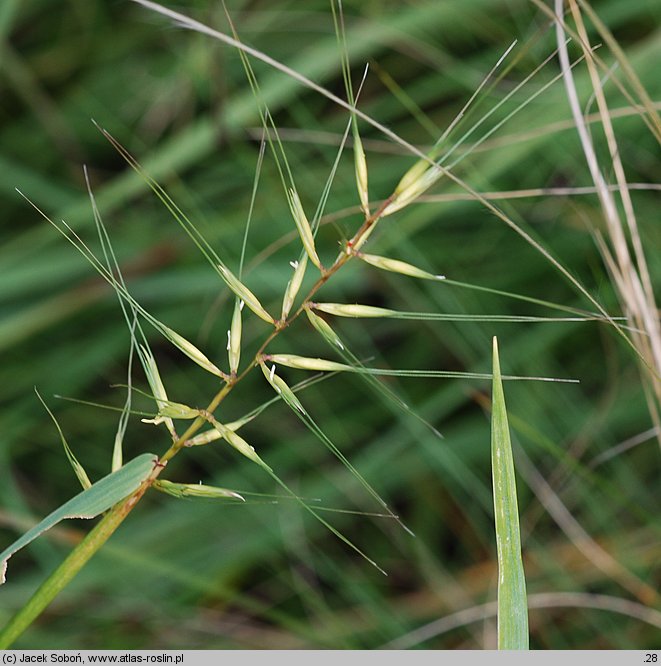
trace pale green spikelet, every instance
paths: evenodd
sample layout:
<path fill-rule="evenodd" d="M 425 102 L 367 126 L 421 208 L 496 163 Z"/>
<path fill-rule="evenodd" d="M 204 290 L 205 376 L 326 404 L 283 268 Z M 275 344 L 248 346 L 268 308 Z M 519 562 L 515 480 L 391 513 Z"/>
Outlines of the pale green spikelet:
<path fill-rule="evenodd" d="M 253 447 L 243 438 L 225 425 L 219 422 L 209 414 L 207 418 L 220 434 L 230 445 L 247 458 L 268 470 L 272 470 L 258 455 Z"/>
<path fill-rule="evenodd" d="M 398 183 L 394 191 L 395 198 L 408 188 L 416 181 L 420 178 L 429 167 L 429 163 L 425 160 L 420 160 L 407 170 Z"/>
<path fill-rule="evenodd" d="M 151 392 L 155 399 L 158 411 L 167 405 L 169 401 L 165 388 L 161 379 L 157 364 L 151 350 L 140 344 L 139 350 L 144 369 Z M 158 424 L 165 423 L 170 433 L 175 437 L 175 431 L 172 419 L 164 416 L 160 416 L 153 419 L 142 419 L 142 422 Z"/>
<path fill-rule="evenodd" d="M 218 440 L 222 438 L 221 434 L 218 430 L 214 428 L 198 434 L 186 442 L 186 446 L 190 447 L 195 446 L 202 446 Z"/>
<path fill-rule="evenodd" d="M 354 369 L 350 366 L 325 359 L 286 354 L 264 354 L 262 360 L 292 368 L 316 371 L 350 371 Z"/>
<path fill-rule="evenodd" d="M 430 166 L 408 185 L 402 189 L 397 188 L 390 204 L 382 211 L 381 216 L 385 217 L 405 207 L 417 198 L 442 177 L 443 172 L 438 166 Z"/>
<path fill-rule="evenodd" d="M 369 204 L 368 179 L 367 163 L 361 139 L 356 127 L 354 123 L 354 130 L 353 134 L 354 142 L 354 158 L 355 174 L 358 193 L 361 204 L 361 208 L 367 217 L 370 215 Z"/>
<path fill-rule="evenodd" d="M 324 319 L 312 311 L 311 307 L 306 307 L 305 310 L 307 317 L 315 329 L 332 345 L 342 350 L 345 349 L 344 345 L 338 336 Z"/>
<path fill-rule="evenodd" d="M 358 318 L 370 318 L 389 317 L 397 313 L 395 311 L 380 307 L 357 304 L 325 303 L 312 303 L 311 307 L 317 310 L 336 316 Z"/>
<path fill-rule="evenodd" d="M 285 321 L 293 306 L 296 297 L 300 289 L 305 273 L 307 267 L 308 255 L 304 253 L 298 261 L 291 263 L 294 270 L 293 274 L 287 285 L 283 299 L 282 314 L 282 320 Z"/>
<path fill-rule="evenodd" d="M 291 389 L 282 378 L 275 374 L 275 367 L 273 364 L 270 369 L 269 369 L 263 361 L 260 361 L 260 367 L 267 380 L 278 394 L 282 396 L 283 400 L 292 407 L 304 413 L 305 411 L 302 405 Z"/>
<path fill-rule="evenodd" d="M 377 223 L 382 216 L 372 222 L 367 228 L 363 230 L 360 236 L 354 239 L 352 246 L 352 249 L 348 249 L 348 253 L 352 254 L 359 250 L 366 242 L 377 227 Z"/>
<path fill-rule="evenodd" d="M 437 280 L 444 280 L 445 276 L 432 274 L 408 263 L 400 260 L 370 254 L 356 253 L 356 256 L 361 260 L 380 269 L 422 279 Z"/>
<path fill-rule="evenodd" d="M 253 292 L 248 289 L 225 265 L 219 265 L 218 267 L 223 278 L 227 285 L 240 300 L 244 301 L 248 308 L 267 323 L 274 324 L 276 320 L 267 312 Z"/>
<path fill-rule="evenodd" d="M 198 498 L 221 499 L 233 499 L 242 501 L 246 501 L 240 494 L 234 491 L 222 488 L 200 484 L 193 484 L 177 483 L 166 480 L 157 479 L 153 484 L 154 488 L 162 492 L 178 498 L 188 498 L 193 497 Z"/>
<path fill-rule="evenodd" d="M 224 379 L 227 376 L 203 354 L 197 347 L 180 335 L 168 327 L 163 325 L 162 331 L 166 338 L 192 360 L 201 367 L 213 374 Z"/>
<path fill-rule="evenodd" d="M 298 193 L 293 189 L 289 188 L 288 197 L 290 209 L 298 230 L 304 247 L 310 259 L 316 267 L 323 271 L 321 263 L 316 251 L 312 229 L 303 209 Z"/>
<path fill-rule="evenodd" d="M 200 410 L 192 408 L 184 404 L 170 401 L 159 410 L 159 416 L 168 418 L 189 420 L 197 418 L 200 414 Z"/>
<path fill-rule="evenodd" d="M 159 410 L 168 402 L 168 397 L 159 372 L 158 367 L 152 353 L 147 347 L 140 345 L 141 357 L 142 358 L 147 379 L 152 394 L 156 400 L 157 406 Z"/>
<path fill-rule="evenodd" d="M 186 442 L 187 447 L 205 445 L 222 438 L 222 434 L 214 426 L 214 428 L 198 434 Z M 237 420 L 223 424 L 225 428 L 235 432 L 255 418 L 259 412 L 255 412 Z"/>
<path fill-rule="evenodd" d="M 228 332 L 228 341 L 227 346 L 229 361 L 230 371 L 232 375 L 236 375 L 240 362 L 241 346 L 242 324 L 241 312 L 244 302 L 237 298 L 235 302 L 232 319 L 231 326 Z"/>

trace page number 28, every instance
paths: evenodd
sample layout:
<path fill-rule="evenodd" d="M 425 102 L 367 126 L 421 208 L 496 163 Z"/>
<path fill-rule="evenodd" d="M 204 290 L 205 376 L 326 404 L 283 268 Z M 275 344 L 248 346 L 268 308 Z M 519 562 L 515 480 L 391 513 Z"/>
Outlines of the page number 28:
<path fill-rule="evenodd" d="M 657 653 L 645 653 L 644 663 L 657 663 L 658 661 L 658 657 Z"/>

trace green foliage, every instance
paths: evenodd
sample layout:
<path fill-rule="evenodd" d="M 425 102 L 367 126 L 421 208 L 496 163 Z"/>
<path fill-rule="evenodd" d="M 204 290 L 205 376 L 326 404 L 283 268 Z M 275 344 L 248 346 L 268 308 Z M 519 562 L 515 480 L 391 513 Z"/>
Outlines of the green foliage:
<path fill-rule="evenodd" d="M 91 519 L 106 511 L 126 497 L 132 494 L 147 478 L 154 468 L 154 464 L 157 459 L 156 455 L 146 453 L 125 464 L 122 468 L 108 475 L 81 492 L 52 512 L 40 522 L 29 530 L 0 554 L 0 583 L 5 583 L 5 574 L 9 558 L 42 534 L 65 519 L 80 518 Z"/>
<path fill-rule="evenodd" d="M 603 321 L 540 321 L 558 314 L 543 303 L 560 305 L 570 318 L 593 317 L 597 309 L 534 248 L 448 178 L 440 178 L 420 201 L 397 211 L 378 224 L 362 251 L 399 260 L 443 281 L 415 280 L 353 259 L 323 287 L 315 301 L 369 305 L 400 313 L 431 313 L 441 320 L 327 318 L 325 334 L 351 351 L 341 360 L 364 367 L 454 372 L 455 379 L 342 372 L 297 390 L 303 371 L 278 367 L 278 374 L 361 478 L 309 431 L 257 371 L 248 375 L 215 414 L 222 429 L 201 430 L 162 475 L 236 491 L 246 502 L 179 501 L 150 492 L 53 607 L 15 645 L 21 648 L 260 648 L 495 647 L 495 600 L 496 568 L 487 420 L 480 408 L 490 387 L 492 336 L 500 337 L 506 375 L 578 378 L 581 384 L 508 382 L 509 423 L 527 458 L 517 461 L 521 538 L 531 565 L 527 573 L 532 648 L 654 648 L 660 627 L 654 577 L 658 548 L 658 450 L 634 353 Z M 263 153 L 259 111 L 237 53 L 205 36 L 180 30 L 131 3 L 70 3 L 55 13 L 45 0 L 0 3 L 0 198 L 2 203 L 0 363 L 3 438 L 0 444 L 0 549 L 72 495 L 75 483 L 55 429 L 31 391 L 36 383 L 81 463 L 94 479 L 107 473 L 124 401 L 130 336 L 112 289 L 13 191 L 16 186 L 55 221 L 66 220 L 98 254 L 81 164 L 85 164 L 131 297 L 179 337 L 175 345 L 145 326 L 158 371 L 149 381 L 134 363 L 133 385 L 167 403 L 203 409 L 224 379 L 226 332 L 233 324 L 237 290 L 254 295 L 264 321 L 243 310 L 238 374 L 247 366 L 270 331 L 302 247 L 271 148 Z M 453 173 L 484 194 L 564 265 L 611 315 L 622 314 L 618 295 L 593 239 L 605 226 L 596 196 L 580 189 L 591 183 L 554 61 L 516 88 L 556 47 L 549 18 L 524 0 L 472 0 L 464 3 L 344 3 L 346 40 L 358 109 L 425 152 L 453 126 L 442 146 Z M 365 180 L 355 183 L 365 153 L 372 213 L 416 163 L 422 175 L 426 164 L 356 116 L 362 150 L 345 149 L 335 165 L 350 114 L 262 62 L 253 61 L 261 102 L 274 119 L 303 210 L 309 213 L 320 264 L 327 267 L 363 221 Z M 243 3 L 227 3 L 240 39 L 341 95 L 344 79 L 328 3 Z M 660 99 L 658 17 L 653 3 L 600 0 L 593 7 L 618 41 L 652 101 Z M 74 525 L 35 541 L 13 563 L 0 610 L 3 625 L 81 538 L 89 525 Z M 614 84 L 619 67 L 603 80 L 629 182 L 647 184 L 656 173 L 658 145 L 638 113 Z M 336 353 L 302 316 L 268 350 L 318 359 Z M 122 438 L 126 457 L 167 449 L 171 434 L 133 415 Z M 186 214 L 178 223 L 89 119 L 115 136 Z M 656 191 L 631 189 L 645 249 L 661 246 Z M 258 465 L 234 452 L 222 438 L 240 427 L 242 437 L 305 504 L 291 497 Z M 608 153 L 594 115 L 587 70 L 579 64 L 574 71 L 599 154 Z M 196 2 L 184 10 L 229 35 L 231 31 L 217 4 Z M 309 506 L 389 573 L 384 577 L 326 529 L 305 507 Z M 519 43 L 455 126 L 454 120 L 514 38 Z M 296 274 L 294 313 L 319 274 L 311 267 Z M 156 401 L 133 391 L 132 410 L 159 418 Z M 189 219 L 214 251 L 205 257 L 182 229 Z M 414 539 L 366 492 L 363 478 L 413 532 Z M 594 539 L 617 564 L 596 565 L 589 539 Z M 55 393 L 113 407 L 116 411 L 52 400 Z M 649 251 L 651 281 L 659 285 L 661 255 Z M 176 347 L 189 349 L 213 373 L 192 365 Z M 614 65 L 610 47 L 601 47 L 599 56 Z M 371 66 L 359 95 L 357 84 L 368 61 Z M 310 215 L 328 191 L 325 209 Z M 601 40 L 588 20 L 593 43 Z"/>
<path fill-rule="evenodd" d="M 528 627 L 528 611 L 524 568 L 521 553 L 521 543 L 515 473 L 507 414 L 500 368 L 497 339 L 493 339 L 493 361 L 491 447 L 495 528 L 498 557 L 498 648 L 507 650 L 528 649 L 529 644 Z"/>

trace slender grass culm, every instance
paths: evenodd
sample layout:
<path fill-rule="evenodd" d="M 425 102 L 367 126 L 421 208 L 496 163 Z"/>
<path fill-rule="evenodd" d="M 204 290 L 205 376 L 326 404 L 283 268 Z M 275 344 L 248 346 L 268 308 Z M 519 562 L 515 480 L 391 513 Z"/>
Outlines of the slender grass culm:
<path fill-rule="evenodd" d="M 332 0 L 281 14 L 269 5 L 197 7 L 202 21 L 150 0 L 122 0 L 138 21 L 120 17 L 127 30 L 98 64 L 108 76 L 79 87 L 61 116 L 36 112 L 64 155 L 78 155 L 66 133 L 68 115 L 79 117 L 80 89 L 88 96 L 87 131 L 108 155 L 75 159 L 84 204 L 22 169 L 10 170 L 18 182 L 0 181 L 26 212 L 47 224 L 28 230 L 39 261 L 23 265 L 17 243 L 1 249 L 8 321 L 0 324 L 0 346 L 18 346 L 6 367 L 14 373 L 0 385 L 31 400 L 8 415 L 3 435 L 19 443 L 0 466 L 0 526 L 16 533 L 0 544 L 0 647 L 295 648 L 498 648 L 644 647 L 661 627 L 661 599 L 656 584 L 661 332 L 653 288 L 661 272 L 658 253 L 645 256 L 658 231 L 647 180 L 660 134 L 656 45 L 648 34 L 647 10 L 602 0 L 614 34 L 586 0 L 515 0 L 516 21 L 506 22 L 492 11 L 498 1 L 402 3 L 393 13 Z M 25 64 L 4 39 L 13 9 L 0 9 L 0 45 L 20 100 L 50 109 L 46 92 L 59 91 L 57 80 L 40 89 L 28 76 L 31 65 L 46 67 L 42 52 Z M 137 103 L 142 85 L 150 107 L 124 125 L 113 115 L 124 47 L 145 56 L 127 87 L 126 109 Z M 644 33 L 630 63 L 616 39 L 634 28 Z M 24 310 L 11 299 L 37 287 L 51 299 Z M 46 330 L 38 353 L 14 341 Z M 463 12 L 489 18 L 470 33 Z M 52 335 L 48 324 L 73 317 L 62 336 Z M 53 502 L 59 480 L 78 482 Z M 26 372 L 26 359 L 40 363 L 37 375 Z M 491 451 L 486 413 L 491 388 Z M 472 54 L 488 32 L 489 49 Z M 619 632 L 610 631 L 615 618 L 627 618 Z M 164 147 L 148 153 L 144 137 Z M 214 96 L 223 88 L 222 113 Z"/>

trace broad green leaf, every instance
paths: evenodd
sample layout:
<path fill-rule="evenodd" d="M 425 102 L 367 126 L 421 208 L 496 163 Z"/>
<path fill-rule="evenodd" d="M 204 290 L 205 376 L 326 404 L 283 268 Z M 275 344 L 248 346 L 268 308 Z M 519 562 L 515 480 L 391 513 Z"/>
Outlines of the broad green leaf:
<path fill-rule="evenodd" d="M 0 584 L 4 583 L 8 560 L 12 555 L 35 539 L 43 533 L 64 519 L 71 518 L 82 518 L 91 519 L 110 508 L 139 488 L 142 482 L 147 479 L 154 467 L 154 463 L 157 458 L 155 454 L 145 453 L 135 458 L 118 470 L 104 477 L 87 489 L 75 496 L 50 514 L 16 541 L 0 554 Z"/>
<path fill-rule="evenodd" d="M 528 649 L 529 642 L 528 631 L 528 614 L 525 577 L 521 553 L 521 546 L 514 466 L 498 353 L 497 338 L 493 338 L 493 379 L 491 441 L 492 468 L 495 524 L 498 564 L 498 648 L 507 650 L 520 649 Z"/>

